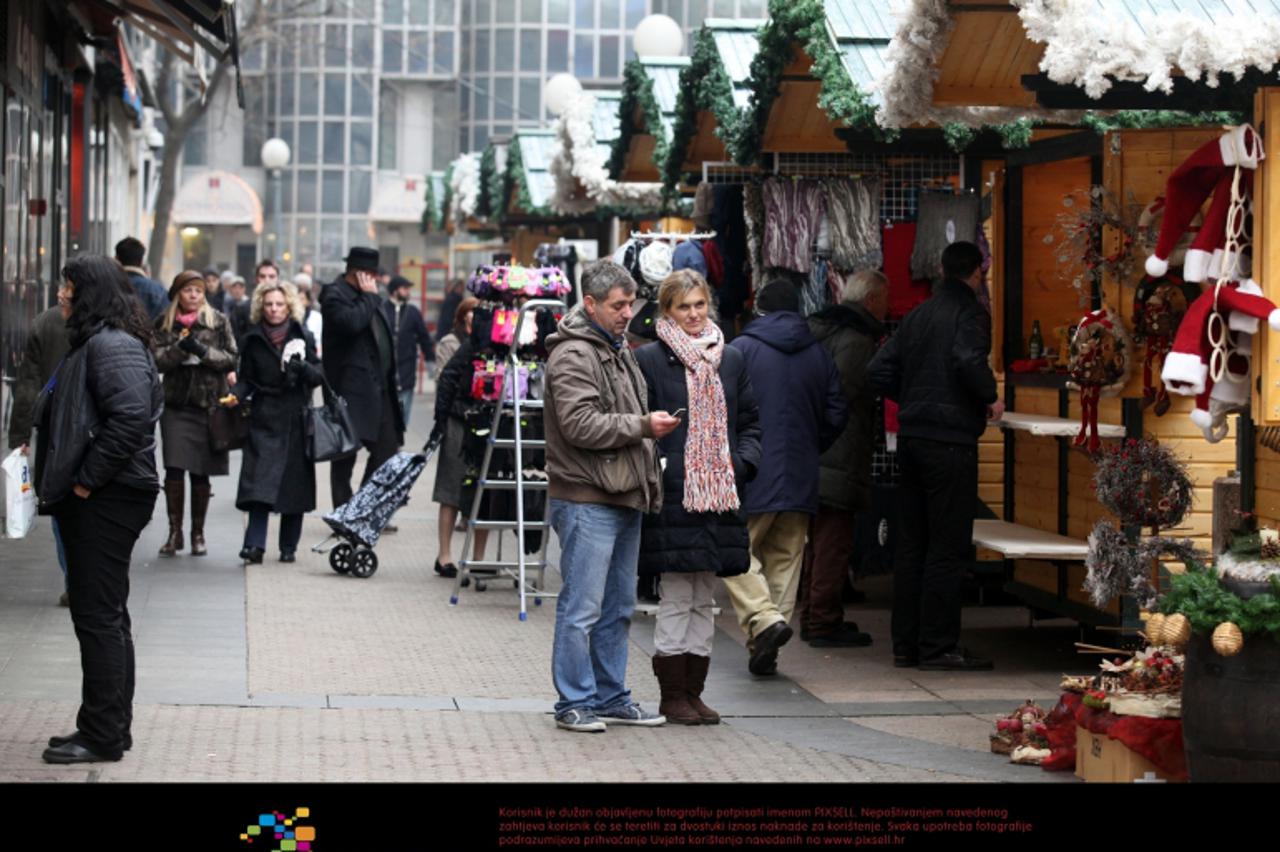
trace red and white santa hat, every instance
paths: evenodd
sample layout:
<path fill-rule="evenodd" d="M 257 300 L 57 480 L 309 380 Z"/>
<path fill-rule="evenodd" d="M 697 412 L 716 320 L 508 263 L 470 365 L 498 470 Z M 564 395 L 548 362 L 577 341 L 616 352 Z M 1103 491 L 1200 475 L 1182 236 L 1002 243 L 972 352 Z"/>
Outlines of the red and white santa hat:
<path fill-rule="evenodd" d="M 1210 362 L 1213 350 L 1209 334 L 1209 325 L 1215 302 L 1215 289 L 1208 289 L 1191 304 L 1178 329 L 1170 353 L 1165 357 L 1161 377 L 1170 392 L 1198 397 L 1191 418 L 1202 429 L 1211 422 L 1209 402 L 1211 398 L 1226 401 L 1234 389 L 1217 389 L 1210 375 Z M 1258 320 L 1265 319 L 1273 330 L 1280 331 L 1280 309 L 1262 295 L 1256 281 L 1229 282 L 1217 290 L 1217 308 L 1227 319 L 1227 328 L 1222 329 L 1223 334 L 1239 331 L 1242 335 L 1236 338 L 1237 355 L 1229 360 L 1223 369 L 1247 376 L 1249 368 L 1246 357 L 1250 350 L 1249 328 L 1256 329 Z"/>
<path fill-rule="evenodd" d="M 1207 198 L 1213 196 L 1211 207 L 1185 258 L 1183 278 L 1189 281 L 1202 281 L 1216 273 L 1218 267 L 1214 262 L 1214 252 L 1218 251 L 1219 263 L 1225 238 L 1226 221 L 1231 201 L 1231 180 L 1236 165 L 1251 172 L 1265 156 L 1258 136 L 1251 126 L 1242 124 L 1200 147 L 1175 169 L 1168 179 L 1165 195 L 1165 207 L 1155 249 L 1144 265 L 1148 274 L 1157 278 L 1167 274 L 1169 258 Z M 1241 192 L 1246 194 L 1251 184 L 1251 176 L 1247 182 L 1242 179 Z"/>

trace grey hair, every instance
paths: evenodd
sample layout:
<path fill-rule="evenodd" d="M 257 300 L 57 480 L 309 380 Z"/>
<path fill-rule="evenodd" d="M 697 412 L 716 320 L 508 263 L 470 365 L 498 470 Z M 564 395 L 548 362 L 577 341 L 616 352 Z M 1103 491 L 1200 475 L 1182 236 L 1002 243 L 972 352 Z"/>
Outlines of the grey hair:
<path fill-rule="evenodd" d="M 622 266 L 610 260 L 599 260 L 585 267 L 582 274 L 581 285 L 582 295 L 591 297 L 596 301 L 605 301 L 612 290 L 616 288 L 622 289 L 624 294 L 630 296 L 636 292 L 637 286 L 630 273 Z"/>
<path fill-rule="evenodd" d="M 845 276 L 840 301 L 846 303 L 861 303 L 871 295 L 879 290 L 888 286 L 888 279 L 881 271 L 874 269 L 865 269 Z"/>

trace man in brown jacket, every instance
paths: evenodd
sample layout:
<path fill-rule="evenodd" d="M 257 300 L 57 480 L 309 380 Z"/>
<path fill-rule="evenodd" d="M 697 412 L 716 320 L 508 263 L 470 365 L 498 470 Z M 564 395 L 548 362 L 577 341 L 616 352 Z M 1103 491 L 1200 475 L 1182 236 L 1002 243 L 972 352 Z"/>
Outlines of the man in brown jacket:
<path fill-rule="evenodd" d="M 623 338 L 635 298 L 635 282 L 622 266 L 603 260 L 585 269 L 582 278 L 583 302 L 565 316 L 547 342 L 549 353 L 545 407 L 547 467 L 552 525 L 560 538 L 562 587 L 558 597 L 551 672 L 560 698 L 554 708 L 558 727 L 579 732 L 604 732 L 607 723 L 651 726 L 664 724 L 666 718 L 648 713 L 635 703 L 625 685 L 629 626 L 635 604 L 636 578 L 642 514 L 659 510 L 661 503 L 661 477 L 654 440 L 671 432 L 680 422 L 665 412 L 647 412 L 645 381 Z"/>

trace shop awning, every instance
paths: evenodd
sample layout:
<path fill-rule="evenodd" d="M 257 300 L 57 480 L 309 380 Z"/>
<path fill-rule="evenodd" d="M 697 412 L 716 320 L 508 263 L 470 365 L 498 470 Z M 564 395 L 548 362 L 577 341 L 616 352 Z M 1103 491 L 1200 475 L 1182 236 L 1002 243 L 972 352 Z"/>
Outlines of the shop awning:
<path fill-rule="evenodd" d="M 880 82 L 884 106 L 880 119 L 888 126 L 959 121 L 971 124 L 1023 117 L 1070 120 L 1066 109 L 1227 109 L 1242 90 L 1231 81 L 1263 76 L 1272 79 L 1280 56 L 1280 0 L 1245 3 L 1190 0 L 1012 0 L 996 3 L 988 2 L 916 2 L 901 10 L 886 72 Z"/>
<path fill-rule="evenodd" d="M 219 225 L 250 226 L 256 234 L 263 230 L 263 207 L 259 196 L 249 184 L 237 175 L 223 171 L 209 171 L 188 179 L 180 188 L 173 205 L 172 216 L 175 222 L 184 225 Z"/>
<path fill-rule="evenodd" d="M 394 177 L 381 179 L 374 193 L 368 213 L 369 221 L 393 224 L 421 224 L 426 206 L 426 181 L 423 175 L 402 175 Z"/>
<path fill-rule="evenodd" d="M 238 41 L 234 2 L 227 0 L 75 0 L 75 5 L 83 11 L 100 35 L 105 35 L 117 16 L 166 47 L 187 62 L 195 64 L 197 46 L 220 62 L 230 60 L 238 66 Z"/>

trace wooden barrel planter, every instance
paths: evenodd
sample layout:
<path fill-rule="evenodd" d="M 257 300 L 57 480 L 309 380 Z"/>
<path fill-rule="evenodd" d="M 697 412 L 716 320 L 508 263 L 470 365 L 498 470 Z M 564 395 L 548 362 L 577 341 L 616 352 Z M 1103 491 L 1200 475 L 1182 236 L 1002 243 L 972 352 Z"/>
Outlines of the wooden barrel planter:
<path fill-rule="evenodd" d="M 1191 782 L 1280 782 L 1280 643 L 1267 636 L 1248 636 L 1240 654 L 1225 658 L 1212 649 L 1209 636 L 1196 634 L 1188 646 L 1182 700 L 1184 746 Z M 1253 596 L 1243 588 L 1231 588 L 1242 597 Z M 1270 590 L 1262 584 L 1248 584 L 1260 586 L 1257 591 Z"/>

